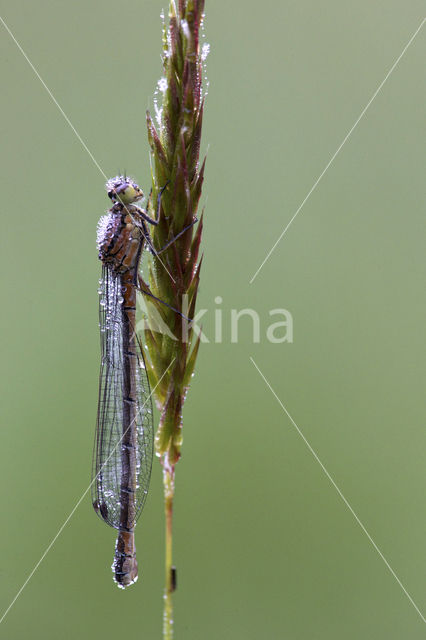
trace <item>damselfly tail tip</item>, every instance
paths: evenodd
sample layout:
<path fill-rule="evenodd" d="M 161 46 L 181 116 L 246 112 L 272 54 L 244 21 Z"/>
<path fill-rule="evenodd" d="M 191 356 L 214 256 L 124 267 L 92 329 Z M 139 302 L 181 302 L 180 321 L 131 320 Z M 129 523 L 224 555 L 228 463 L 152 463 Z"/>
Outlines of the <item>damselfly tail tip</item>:
<path fill-rule="evenodd" d="M 134 532 L 121 530 L 119 529 L 116 543 L 114 559 L 112 566 L 112 570 L 114 575 L 114 580 L 119 588 L 123 589 L 131 585 L 137 581 L 138 575 L 138 564 L 136 558 L 136 551 L 134 541 Z"/>
<path fill-rule="evenodd" d="M 138 580 L 138 564 L 135 557 L 119 558 L 115 557 L 114 561 L 111 568 L 114 575 L 113 578 L 119 589 L 124 589 L 133 584 Z"/>

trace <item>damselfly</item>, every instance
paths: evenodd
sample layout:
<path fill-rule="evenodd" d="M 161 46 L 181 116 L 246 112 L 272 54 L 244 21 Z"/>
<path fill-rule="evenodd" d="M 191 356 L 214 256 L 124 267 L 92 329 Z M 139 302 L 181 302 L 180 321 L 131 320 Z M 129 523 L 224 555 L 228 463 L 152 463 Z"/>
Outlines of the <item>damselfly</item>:
<path fill-rule="evenodd" d="M 156 256 L 168 247 L 181 235 L 195 223 L 196 219 L 156 253 L 146 224 L 158 225 L 162 190 L 159 196 L 155 219 L 150 217 L 147 212 L 135 204 L 144 195 L 138 185 L 127 177 L 118 176 L 106 182 L 107 191 L 113 205 L 106 215 L 101 217 L 98 224 L 97 245 L 102 266 L 102 276 L 99 282 L 99 319 L 101 335 L 101 362 L 97 421 L 92 470 L 92 500 L 95 511 L 108 524 L 118 530 L 114 560 L 112 568 L 117 586 L 124 588 L 136 581 L 138 576 L 134 535 L 136 522 L 144 506 L 149 486 L 153 454 L 153 416 L 150 390 L 141 343 L 136 333 L 136 300 L 139 266 L 143 250 L 146 244 Z"/>

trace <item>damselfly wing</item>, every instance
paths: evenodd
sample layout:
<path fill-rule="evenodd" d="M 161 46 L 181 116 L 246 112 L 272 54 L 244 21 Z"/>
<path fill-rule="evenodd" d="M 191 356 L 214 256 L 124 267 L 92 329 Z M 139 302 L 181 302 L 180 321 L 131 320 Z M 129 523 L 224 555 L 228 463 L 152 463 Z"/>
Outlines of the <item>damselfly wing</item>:
<path fill-rule="evenodd" d="M 134 453 L 134 482 L 133 513 L 126 526 L 135 524 L 143 508 L 149 487 L 153 454 L 153 417 L 149 383 L 146 372 L 142 349 L 133 327 L 129 326 L 130 334 L 134 333 L 135 338 L 129 349 L 124 330 L 126 323 L 122 279 L 110 266 L 103 264 L 99 290 L 99 321 L 101 336 L 101 361 L 96 438 L 94 447 L 92 497 L 94 507 L 99 516 L 108 524 L 116 529 L 120 528 L 121 496 L 123 465 L 123 449 Z M 133 398 L 125 397 L 126 378 L 130 373 L 134 375 L 135 394 Z M 123 433 L 123 423 L 127 425 L 129 433 Z"/>

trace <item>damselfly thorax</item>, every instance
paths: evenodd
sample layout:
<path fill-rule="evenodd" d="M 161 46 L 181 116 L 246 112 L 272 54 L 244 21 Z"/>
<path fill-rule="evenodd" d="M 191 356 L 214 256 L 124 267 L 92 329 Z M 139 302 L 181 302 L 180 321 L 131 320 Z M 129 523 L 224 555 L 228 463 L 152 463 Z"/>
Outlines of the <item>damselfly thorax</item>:
<path fill-rule="evenodd" d="M 143 222 L 137 206 L 129 204 L 125 205 L 116 202 L 107 215 L 102 218 L 98 227 L 98 239 L 99 257 L 104 264 L 108 264 L 117 273 L 123 274 L 127 271 L 137 271 L 145 240 Z"/>

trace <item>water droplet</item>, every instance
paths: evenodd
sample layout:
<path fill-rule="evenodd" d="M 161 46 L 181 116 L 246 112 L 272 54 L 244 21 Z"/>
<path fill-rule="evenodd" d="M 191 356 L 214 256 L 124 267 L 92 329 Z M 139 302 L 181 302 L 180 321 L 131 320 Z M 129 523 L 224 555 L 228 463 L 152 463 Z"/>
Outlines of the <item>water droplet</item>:
<path fill-rule="evenodd" d="M 158 87 L 161 92 L 164 93 L 166 92 L 168 86 L 167 79 L 164 77 L 162 77 L 158 82 Z"/>
<path fill-rule="evenodd" d="M 204 43 L 202 47 L 201 58 L 203 62 L 205 61 L 208 55 L 210 50 L 210 46 L 208 43 Z"/>

